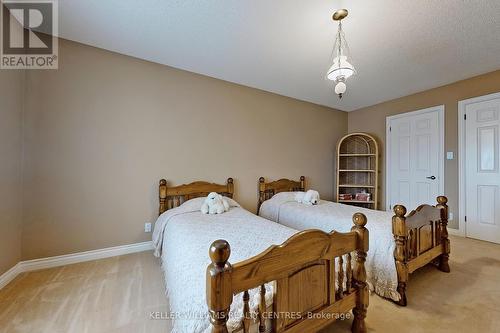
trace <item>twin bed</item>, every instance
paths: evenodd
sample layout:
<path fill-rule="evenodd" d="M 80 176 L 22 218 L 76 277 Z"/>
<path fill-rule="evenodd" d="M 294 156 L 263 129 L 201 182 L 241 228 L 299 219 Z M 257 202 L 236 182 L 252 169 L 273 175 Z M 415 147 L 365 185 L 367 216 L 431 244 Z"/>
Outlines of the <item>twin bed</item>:
<path fill-rule="evenodd" d="M 349 317 L 352 309 L 353 317 L 352 332 L 366 332 L 365 321 L 368 304 L 368 291 L 364 264 L 368 249 L 368 231 L 365 227 L 367 220 L 363 214 L 354 214 L 352 230 L 344 233 L 315 230 L 299 231 L 261 218 L 241 208 L 232 198 L 234 192 L 232 178 L 224 185 L 199 182 L 169 188 L 165 180 L 160 181 L 159 191 L 160 201 L 160 216 L 155 226 L 153 241 L 156 255 L 161 257 L 172 316 L 173 332 L 260 332 L 315 332 L 340 318 Z M 210 192 L 217 192 L 227 197 L 231 207 L 228 212 L 218 215 L 205 215 L 200 212 L 202 200 Z"/>
<path fill-rule="evenodd" d="M 382 212 L 322 201 L 317 206 L 306 206 L 295 201 L 293 192 L 305 190 L 305 180 L 302 176 L 299 181 L 284 179 L 267 183 L 261 177 L 259 184 L 259 217 L 242 208 L 233 200 L 234 186 L 231 177 L 224 185 L 199 182 L 169 188 L 165 180 L 160 181 L 159 192 L 160 202 L 159 217 L 154 229 L 153 240 L 156 256 L 161 257 L 174 332 L 244 332 L 316 332 L 339 319 L 348 318 L 352 309 L 353 318 L 352 332 L 366 332 L 365 320 L 368 304 L 368 285 L 379 294 L 406 306 L 406 285 L 410 273 L 426 264 L 437 260 L 440 270 L 448 271 L 449 240 L 446 229 L 447 219 L 446 197 L 439 197 L 437 206 L 422 205 L 407 216 L 404 206 L 395 207 L 395 217 Z M 210 191 L 225 195 L 231 207 L 228 212 L 218 215 L 205 215 L 199 211 L 204 198 Z"/>
<path fill-rule="evenodd" d="M 325 231 L 335 230 L 341 232 L 349 228 L 348 217 L 354 212 L 360 212 L 366 215 L 369 222 L 368 227 L 370 234 L 370 250 L 368 254 L 366 265 L 368 276 L 367 280 L 371 289 L 381 296 L 388 298 L 403 306 L 407 306 L 407 299 L 406 292 L 409 274 L 429 263 L 435 263 L 442 272 L 450 272 L 448 261 L 450 250 L 450 243 L 447 230 L 448 214 L 447 198 L 443 196 L 437 197 L 437 206 L 421 205 L 409 214 L 404 206 L 398 205 L 394 207 L 395 216 L 392 213 L 351 206 L 322 200 L 317 206 L 309 206 L 296 202 L 293 191 L 305 191 L 305 178 L 301 177 L 299 181 L 284 179 L 272 182 L 266 182 L 262 176 L 259 180 L 259 201 L 258 205 L 259 215 L 267 219 L 298 230 L 316 228 Z"/>

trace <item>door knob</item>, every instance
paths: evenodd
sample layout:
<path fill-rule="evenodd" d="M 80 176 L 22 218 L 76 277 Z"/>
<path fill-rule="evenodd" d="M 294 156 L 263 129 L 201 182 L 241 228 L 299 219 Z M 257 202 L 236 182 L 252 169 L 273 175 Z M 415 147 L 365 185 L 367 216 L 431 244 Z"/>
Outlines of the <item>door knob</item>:
<path fill-rule="evenodd" d="M 429 176 L 425 178 L 429 179 L 434 180 L 437 178 L 434 176 Z"/>

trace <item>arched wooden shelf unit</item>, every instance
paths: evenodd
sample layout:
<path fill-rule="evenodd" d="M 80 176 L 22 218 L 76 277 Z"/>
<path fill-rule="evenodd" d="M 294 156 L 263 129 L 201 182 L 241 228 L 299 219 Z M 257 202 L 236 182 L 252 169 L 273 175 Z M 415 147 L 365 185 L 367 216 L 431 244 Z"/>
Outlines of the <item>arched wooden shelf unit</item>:
<path fill-rule="evenodd" d="M 350 204 L 367 208 L 374 209 L 378 209 L 378 145 L 374 137 L 366 133 L 353 133 L 347 135 L 340 139 L 337 145 L 337 180 L 336 184 L 337 188 L 337 194 L 336 198 L 338 203 Z"/>

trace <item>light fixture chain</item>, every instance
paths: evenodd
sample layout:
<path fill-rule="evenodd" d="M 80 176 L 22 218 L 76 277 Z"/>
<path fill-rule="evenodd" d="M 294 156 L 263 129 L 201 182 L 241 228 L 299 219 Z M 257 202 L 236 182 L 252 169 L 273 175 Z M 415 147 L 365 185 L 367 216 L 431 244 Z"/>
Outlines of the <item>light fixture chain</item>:
<path fill-rule="evenodd" d="M 342 20 L 339 21 L 338 36 L 338 41 L 339 39 L 338 46 L 338 52 L 337 56 L 338 60 L 338 65 L 340 68 L 340 58 L 342 55 Z"/>

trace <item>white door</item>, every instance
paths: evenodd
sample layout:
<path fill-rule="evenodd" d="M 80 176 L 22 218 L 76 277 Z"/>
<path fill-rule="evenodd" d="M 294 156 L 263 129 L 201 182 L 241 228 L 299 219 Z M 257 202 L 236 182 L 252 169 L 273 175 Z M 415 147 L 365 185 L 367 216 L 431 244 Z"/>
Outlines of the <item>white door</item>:
<path fill-rule="evenodd" d="M 500 243 L 500 174 L 499 167 L 500 145 L 499 137 L 500 117 L 500 98 L 467 104 L 465 108 L 465 187 L 466 235 L 470 237 Z"/>
<path fill-rule="evenodd" d="M 409 212 L 422 204 L 436 205 L 436 197 L 443 194 L 443 181 L 444 127 L 444 106 L 432 108 L 398 115 L 387 118 L 387 166 L 386 170 L 387 184 L 387 208 L 392 209 L 394 205 L 401 204 L 405 206 Z"/>

